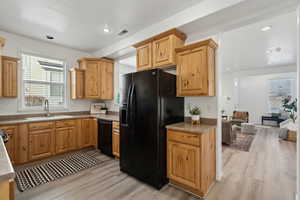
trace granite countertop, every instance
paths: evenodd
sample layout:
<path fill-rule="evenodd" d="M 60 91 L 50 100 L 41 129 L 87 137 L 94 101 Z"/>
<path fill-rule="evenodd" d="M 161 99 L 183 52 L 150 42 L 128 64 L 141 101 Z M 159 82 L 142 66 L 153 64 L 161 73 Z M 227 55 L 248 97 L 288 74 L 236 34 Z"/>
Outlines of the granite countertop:
<path fill-rule="evenodd" d="M 216 125 L 206 124 L 200 124 L 194 125 L 189 122 L 182 122 L 178 123 L 172 124 L 166 126 L 166 128 L 172 130 L 181 131 L 189 133 L 194 133 L 199 134 L 208 133 L 212 130 L 210 129 L 216 128 Z"/>
<path fill-rule="evenodd" d="M 5 147 L 4 143 L 2 139 L 2 137 L 0 137 L 0 182 L 6 181 L 10 179 L 13 179 L 15 175 L 14 169 L 13 168 L 9 157 Z"/>
<path fill-rule="evenodd" d="M 72 115 L 67 113 L 64 115 L 56 115 L 49 117 L 31 117 L 19 119 L 0 120 L 0 125 L 10 125 L 24 123 L 38 122 L 45 121 L 63 120 L 72 119 L 85 118 L 94 117 L 98 119 L 101 119 L 115 121 L 119 121 L 119 115 L 117 114 L 80 114 Z"/>

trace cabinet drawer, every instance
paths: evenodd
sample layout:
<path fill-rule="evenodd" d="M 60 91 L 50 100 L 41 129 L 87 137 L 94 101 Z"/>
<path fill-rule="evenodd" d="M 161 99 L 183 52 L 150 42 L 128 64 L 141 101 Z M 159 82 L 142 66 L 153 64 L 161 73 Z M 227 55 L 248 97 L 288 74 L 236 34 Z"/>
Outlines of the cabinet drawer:
<path fill-rule="evenodd" d="M 66 127 L 75 126 L 75 120 L 59 120 L 61 121 L 56 121 L 56 125 L 57 129 L 59 127 Z"/>
<path fill-rule="evenodd" d="M 180 132 L 178 131 L 168 130 L 168 140 L 169 140 L 181 143 L 188 144 L 196 146 L 200 146 L 200 140 L 199 135 L 197 135 L 189 133 Z"/>
<path fill-rule="evenodd" d="M 113 129 L 119 129 L 119 122 L 115 122 L 114 120 L 113 125 Z"/>
<path fill-rule="evenodd" d="M 41 130 L 46 129 L 51 129 L 53 128 L 54 122 L 38 122 L 36 123 L 30 123 L 29 126 L 29 131 Z"/>

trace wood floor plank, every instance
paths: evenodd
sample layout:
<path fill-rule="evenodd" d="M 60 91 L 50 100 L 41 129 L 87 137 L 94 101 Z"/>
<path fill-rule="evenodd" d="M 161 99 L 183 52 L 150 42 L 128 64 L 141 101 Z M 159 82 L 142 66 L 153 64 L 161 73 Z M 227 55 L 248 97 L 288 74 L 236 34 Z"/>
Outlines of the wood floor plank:
<path fill-rule="evenodd" d="M 224 146 L 223 153 L 223 177 L 222 181 L 216 183 L 207 196 L 206 200 L 294 200 L 296 187 L 296 144 L 291 142 L 278 140 L 278 129 L 270 128 L 261 128 L 256 135 L 249 152 L 244 152 Z M 166 186 L 159 191 L 121 172 L 119 166 L 119 161 L 110 158 L 98 152 L 95 156 L 102 161 L 101 165 L 80 172 L 71 176 L 43 185 L 22 193 L 17 191 L 16 196 L 16 200 L 117 200 L 146 200 L 150 199 L 159 200 L 194 200 L 199 198 L 176 188 L 170 185 Z"/>

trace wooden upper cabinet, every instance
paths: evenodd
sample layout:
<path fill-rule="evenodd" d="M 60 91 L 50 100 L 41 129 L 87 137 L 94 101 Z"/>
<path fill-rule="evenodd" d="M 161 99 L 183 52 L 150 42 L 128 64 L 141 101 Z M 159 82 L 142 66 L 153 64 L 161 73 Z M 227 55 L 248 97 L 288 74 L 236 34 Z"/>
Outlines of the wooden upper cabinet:
<path fill-rule="evenodd" d="M 152 67 L 152 44 L 150 41 L 149 43 L 144 45 L 137 48 L 136 53 L 137 65 L 137 69 L 138 71 L 151 69 Z"/>
<path fill-rule="evenodd" d="M 84 71 L 80 69 L 74 68 L 73 67 L 70 71 L 71 89 L 71 98 L 74 99 L 83 99 L 85 97 L 84 94 Z"/>
<path fill-rule="evenodd" d="M 166 67 L 176 65 L 175 48 L 182 47 L 186 38 L 185 34 L 176 29 L 172 29 L 162 33 L 158 35 L 152 37 L 144 41 L 138 43 L 133 46 L 137 49 L 137 71 L 161 67 Z"/>
<path fill-rule="evenodd" d="M 85 71 L 85 97 L 88 98 L 96 98 L 96 99 L 100 98 L 100 79 L 99 81 L 100 73 L 100 68 L 98 62 L 91 62 L 87 63 L 87 68 Z"/>
<path fill-rule="evenodd" d="M 79 69 L 83 70 L 84 80 L 84 98 L 95 99 L 113 99 L 113 90 L 114 92 L 113 84 L 114 76 L 113 72 L 114 62 L 110 60 L 106 59 L 92 58 L 83 58 L 78 61 L 79 63 Z"/>
<path fill-rule="evenodd" d="M 19 59 L 17 58 L 2 56 L 2 70 L 1 68 L 2 75 L 1 73 L 2 79 L 2 96 L 5 97 L 17 97 L 17 82 L 18 84 L 17 75 L 17 68 Z"/>
<path fill-rule="evenodd" d="M 8 141 L 5 145 L 7 151 L 11 161 L 13 164 L 16 163 L 17 156 L 16 155 L 17 149 L 16 149 L 17 147 L 16 142 L 17 144 L 17 139 L 16 139 L 18 132 L 18 126 L 1 126 L 0 129 L 4 131 L 8 136 Z"/>
<path fill-rule="evenodd" d="M 101 99 L 113 99 L 114 95 L 114 86 L 113 88 L 114 75 L 113 62 L 101 62 L 100 69 L 101 73 L 100 86 Z"/>
<path fill-rule="evenodd" d="M 215 96 L 215 49 L 217 48 L 217 44 L 213 40 L 209 39 L 204 41 L 185 46 L 181 48 L 176 48 L 177 70 L 177 96 Z"/>

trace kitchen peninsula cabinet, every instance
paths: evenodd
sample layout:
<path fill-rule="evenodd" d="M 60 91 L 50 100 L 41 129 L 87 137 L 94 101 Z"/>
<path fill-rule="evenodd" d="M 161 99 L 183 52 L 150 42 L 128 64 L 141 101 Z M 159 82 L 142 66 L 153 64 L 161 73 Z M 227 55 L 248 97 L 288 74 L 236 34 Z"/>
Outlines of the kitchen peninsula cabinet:
<path fill-rule="evenodd" d="M 171 184 L 176 185 L 192 192 L 199 196 L 204 197 L 211 187 L 215 181 L 216 171 L 216 162 L 215 129 L 211 128 L 208 132 L 202 133 L 193 133 L 174 130 L 168 129 L 167 134 L 167 174 Z"/>

